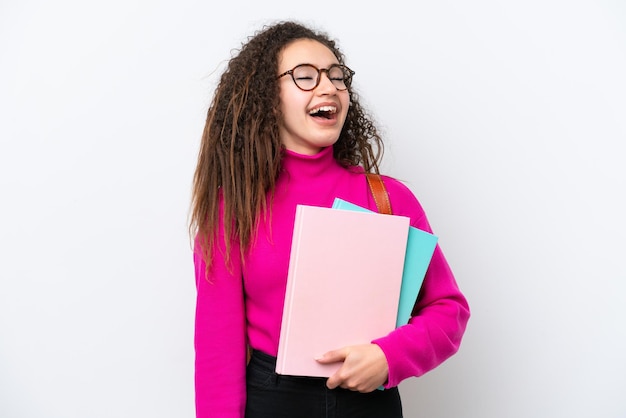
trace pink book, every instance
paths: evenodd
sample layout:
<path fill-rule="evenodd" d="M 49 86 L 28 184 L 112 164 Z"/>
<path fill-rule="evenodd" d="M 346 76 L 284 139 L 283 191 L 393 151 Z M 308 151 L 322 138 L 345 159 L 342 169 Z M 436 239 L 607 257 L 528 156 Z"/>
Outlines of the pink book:
<path fill-rule="evenodd" d="M 314 359 L 328 351 L 350 345 L 368 343 L 374 339 L 385 335 L 395 329 L 398 305 L 409 226 L 409 218 L 405 217 L 299 205 L 296 213 L 281 331 L 277 357 L 276 373 L 288 375 L 328 377 L 340 367 L 340 363 L 325 365 L 320 364 Z"/>

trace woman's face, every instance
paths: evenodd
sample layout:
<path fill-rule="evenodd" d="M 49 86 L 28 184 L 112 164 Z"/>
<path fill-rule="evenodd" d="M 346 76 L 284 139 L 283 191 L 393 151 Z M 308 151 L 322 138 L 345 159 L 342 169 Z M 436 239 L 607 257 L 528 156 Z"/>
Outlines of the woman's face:
<path fill-rule="evenodd" d="M 347 90 L 338 90 L 328 77 L 326 72 L 322 72 L 319 85 L 311 91 L 304 91 L 297 87 L 290 75 L 285 75 L 279 79 L 281 108 L 283 119 L 280 123 L 280 138 L 282 143 L 287 149 L 302 154 L 313 155 L 319 152 L 322 148 L 333 145 L 338 139 L 346 118 L 349 105 L 349 94 Z M 300 64 L 311 64 L 320 69 L 327 69 L 333 64 L 338 64 L 338 60 L 329 48 L 316 41 L 308 39 L 301 39 L 288 44 L 282 51 L 277 62 L 280 75 Z"/>

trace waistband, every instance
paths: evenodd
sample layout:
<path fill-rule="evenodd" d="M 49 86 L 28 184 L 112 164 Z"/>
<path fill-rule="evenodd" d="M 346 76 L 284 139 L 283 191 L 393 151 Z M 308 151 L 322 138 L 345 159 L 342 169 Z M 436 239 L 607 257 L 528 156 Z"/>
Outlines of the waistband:
<path fill-rule="evenodd" d="M 276 357 L 270 355 L 261 351 L 255 349 L 251 349 L 251 356 L 249 364 L 261 368 L 261 369 L 274 371 L 276 366 Z"/>
<path fill-rule="evenodd" d="M 281 378 L 285 378 L 290 380 L 305 381 L 316 384 L 320 384 L 325 387 L 326 377 L 314 377 L 296 376 L 280 375 L 275 372 L 276 366 L 276 357 L 270 355 L 259 350 L 253 349 L 248 367 L 270 373 Z"/>

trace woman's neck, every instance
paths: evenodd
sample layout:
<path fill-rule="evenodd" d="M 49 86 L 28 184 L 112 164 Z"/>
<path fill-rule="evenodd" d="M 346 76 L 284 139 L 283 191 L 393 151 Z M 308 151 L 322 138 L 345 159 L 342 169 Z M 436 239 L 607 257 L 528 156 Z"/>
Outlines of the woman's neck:
<path fill-rule="evenodd" d="M 327 147 L 322 149 L 319 153 L 312 155 L 301 154 L 287 149 L 283 150 L 282 167 L 283 171 L 287 173 L 292 180 L 303 179 L 309 179 L 319 177 L 329 170 L 338 165 L 335 160 L 332 147 Z"/>

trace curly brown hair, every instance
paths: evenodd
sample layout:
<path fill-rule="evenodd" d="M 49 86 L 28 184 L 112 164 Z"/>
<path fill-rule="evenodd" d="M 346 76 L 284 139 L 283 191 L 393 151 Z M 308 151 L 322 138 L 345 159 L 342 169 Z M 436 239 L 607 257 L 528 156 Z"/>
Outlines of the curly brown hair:
<path fill-rule="evenodd" d="M 232 242 L 239 242 L 239 250 L 242 256 L 249 244 L 259 217 L 268 215 L 268 197 L 272 197 L 277 178 L 281 168 L 282 147 L 279 134 L 279 122 L 282 118 L 277 77 L 280 54 L 285 47 L 296 40 L 309 39 L 319 42 L 329 48 L 341 64 L 346 63 L 334 40 L 324 33 L 315 31 L 299 23 L 287 21 L 264 27 L 248 40 L 231 59 L 217 86 L 206 120 L 193 181 L 190 232 L 197 237 L 208 271 L 212 261 L 211 255 L 219 242 L 220 199 L 223 199 L 225 255 L 228 264 Z M 351 101 L 346 120 L 339 137 L 333 147 L 334 157 L 342 166 L 362 166 L 366 172 L 377 172 L 383 151 L 383 144 L 375 126 L 360 104 L 358 94 L 349 87 Z"/>

